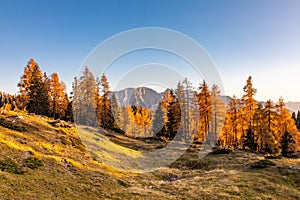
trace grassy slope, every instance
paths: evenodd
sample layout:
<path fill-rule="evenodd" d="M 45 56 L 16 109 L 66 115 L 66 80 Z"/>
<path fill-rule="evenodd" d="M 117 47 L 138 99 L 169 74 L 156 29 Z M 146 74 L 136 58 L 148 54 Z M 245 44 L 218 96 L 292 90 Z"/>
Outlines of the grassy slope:
<path fill-rule="evenodd" d="M 0 170 L 0 199 L 296 199 L 300 199 L 300 159 L 277 159 L 271 160 L 277 165 L 262 169 L 251 169 L 250 164 L 263 159 L 262 155 L 238 151 L 224 155 L 209 155 L 202 160 L 197 159 L 197 148 L 192 148 L 178 160 L 169 166 L 153 172 L 139 174 L 120 172 L 109 164 L 116 161 L 116 155 L 122 154 L 133 157 L 143 156 L 143 152 L 162 146 L 162 142 L 143 139 L 136 140 L 117 135 L 108 139 L 98 134 L 92 129 L 85 129 L 86 133 L 82 139 L 95 145 L 101 144 L 105 150 L 97 155 L 89 153 L 81 143 L 74 127 L 63 128 L 59 126 L 50 125 L 51 119 L 11 112 L 7 113 L 0 113 L 0 161 L 12 159 L 25 174 L 15 174 Z M 25 161 L 29 156 L 41 159 L 44 165 L 36 169 L 31 169 L 25 166 Z M 106 164 L 98 162 L 94 157 L 100 157 Z"/>

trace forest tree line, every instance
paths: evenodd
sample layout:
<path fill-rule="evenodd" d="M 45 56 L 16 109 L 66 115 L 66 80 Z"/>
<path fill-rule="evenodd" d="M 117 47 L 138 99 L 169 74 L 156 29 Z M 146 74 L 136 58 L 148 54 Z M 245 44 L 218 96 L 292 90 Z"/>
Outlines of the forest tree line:
<path fill-rule="evenodd" d="M 82 113 L 74 113 L 74 118 L 79 119 L 79 123 L 90 125 L 98 121 L 98 125 L 119 131 L 131 137 L 149 137 L 155 135 L 167 140 L 171 140 L 179 133 L 183 141 L 191 139 L 195 142 L 201 143 L 209 141 L 216 143 L 222 148 L 245 149 L 264 153 L 275 154 L 291 155 L 299 149 L 300 136 L 297 127 L 300 120 L 300 113 L 292 115 L 286 107 L 281 97 L 276 104 L 270 100 L 264 103 L 258 102 L 255 98 L 257 91 L 252 84 L 252 76 L 248 78 L 244 87 L 244 94 L 240 100 L 234 96 L 226 107 L 224 101 L 220 97 L 220 90 L 218 86 L 214 85 L 210 88 L 204 80 L 195 91 L 191 83 L 186 79 L 179 83 L 175 89 L 167 89 L 164 93 L 161 101 L 155 110 L 150 110 L 137 105 L 125 105 L 121 107 L 115 94 L 110 91 L 107 77 L 103 74 L 101 78 L 95 78 L 90 70 L 86 67 L 82 76 L 74 81 L 73 91 L 78 94 L 74 96 L 80 99 L 74 99 L 73 105 L 74 109 Z M 86 116 L 91 114 L 90 110 L 96 110 L 96 116 Z M 86 86 L 93 86 L 87 89 Z"/>
<path fill-rule="evenodd" d="M 210 86 L 204 81 L 195 89 L 187 78 L 177 84 L 176 89 L 168 89 L 163 93 L 163 97 L 155 110 L 151 110 L 137 105 L 125 105 L 121 106 L 116 94 L 110 90 L 109 82 L 104 73 L 101 77 L 95 77 L 87 66 L 80 77 L 75 77 L 72 86 L 72 92 L 68 97 L 64 82 L 59 79 L 58 75 L 54 73 L 49 76 L 42 71 L 34 59 L 30 59 L 26 66 L 18 84 L 19 93 L 15 95 L 0 93 L 0 107 L 6 110 L 19 110 L 40 115 L 45 115 L 57 119 L 61 119 L 89 126 L 98 126 L 125 134 L 130 137 L 150 137 L 155 135 L 167 141 L 172 140 L 178 133 L 183 141 L 191 140 L 200 144 L 207 140 L 223 148 L 244 149 L 265 153 L 274 154 L 280 153 L 286 156 L 292 155 L 295 151 L 300 150 L 300 138 L 299 134 L 300 124 L 300 112 L 291 114 L 285 106 L 284 100 L 280 98 L 276 104 L 270 100 L 264 103 L 258 102 L 255 98 L 257 91 L 252 84 L 252 76 L 248 78 L 244 87 L 244 95 L 239 99 L 234 95 L 227 107 L 221 97 L 219 86 L 215 85 Z"/>
<path fill-rule="evenodd" d="M 208 132 L 217 132 L 221 130 L 220 126 L 225 120 L 221 121 L 225 114 L 225 106 L 223 101 L 219 98 L 220 92 L 218 86 L 214 85 L 211 94 L 208 84 L 204 81 L 200 86 L 198 92 L 194 92 L 191 83 L 186 79 L 178 83 L 177 88 L 173 90 L 167 89 L 164 93 L 161 101 L 155 111 L 138 105 L 125 105 L 121 106 L 116 94 L 110 91 L 109 82 L 104 74 L 99 78 L 95 78 L 92 72 L 86 67 L 83 72 L 82 76 L 75 78 L 72 89 L 73 93 L 73 107 L 74 121 L 79 124 L 94 126 L 98 126 L 114 130 L 125 134 L 131 137 L 150 137 L 154 135 L 158 136 L 166 140 L 171 140 L 179 133 L 181 133 L 182 140 L 187 140 L 194 139 L 198 141 L 204 141 L 207 136 Z M 217 134 L 214 134 L 214 139 L 217 139 Z"/>
<path fill-rule="evenodd" d="M 276 154 L 280 152 L 285 156 L 292 155 L 297 150 L 299 150 L 299 145 L 300 139 L 299 132 L 297 129 L 297 119 L 292 117 L 293 116 L 285 106 L 283 98 L 280 98 L 276 104 L 271 99 L 264 103 L 259 103 L 254 97 L 257 91 L 252 84 L 252 77 L 250 76 L 247 80 L 246 84 L 243 89 L 244 90 L 244 94 L 241 99 L 238 99 L 234 96 L 227 107 L 225 121 L 219 140 L 219 145 L 226 147 L 249 149 L 255 151 L 272 154 Z"/>

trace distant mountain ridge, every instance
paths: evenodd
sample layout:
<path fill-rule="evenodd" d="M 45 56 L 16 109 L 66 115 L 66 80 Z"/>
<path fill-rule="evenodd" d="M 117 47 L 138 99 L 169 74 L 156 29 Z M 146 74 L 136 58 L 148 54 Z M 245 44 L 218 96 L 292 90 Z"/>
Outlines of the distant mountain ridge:
<path fill-rule="evenodd" d="M 119 101 L 120 105 L 120 106 L 129 105 L 138 105 L 151 109 L 156 109 L 157 106 L 160 102 L 165 92 L 159 93 L 152 89 L 147 87 L 140 87 L 136 88 L 128 88 L 118 91 L 112 92 L 115 93 Z M 292 112 L 297 112 L 300 108 L 300 102 L 294 102 L 288 101 L 286 104 L 287 109 L 288 109 Z M 221 100 L 222 100 L 226 103 L 226 107 L 229 104 L 232 99 L 232 97 L 225 95 L 227 96 L 220 96 Z M 261 101 L 258 102 L 263 105 L 264 105 L 265 102 Z"/>
<path fill-rule="evenodd" d="M 286 103 L 286 107 L 290 110 L 294 112 L 298 112 L 300 109 L 300 102 L 293 102 L 289 101 Z"/>
<path fill-rule="evenodd" d="M 113 92 L 116 96 L 119 102 L 121 107 L 127 105 L 140 105 L 140 106 L 148 108 L 152 110 L 156 109 L 162 98 L 165 92 L 166 91 L 159 93 L 152 89 L 147 87 L 139 87 L 137 88 L 125 88 L 125 89 Z M 221 96 L 220 98 L 228 105 L 231 100 L 231 97 L 227 96 Z"/>
<path fill-rule="evenodd" d="M 152 89 L 150 88 L 144 87 L 140 87 L 138 88 L 128 88 L 118 91 L 114 92 L 118 99 L 120 104 L 120 106 L 129 105 L 138 105 L 151 109 L 155 109 L 162 99 L 163 93 L 158 93 Z"/>

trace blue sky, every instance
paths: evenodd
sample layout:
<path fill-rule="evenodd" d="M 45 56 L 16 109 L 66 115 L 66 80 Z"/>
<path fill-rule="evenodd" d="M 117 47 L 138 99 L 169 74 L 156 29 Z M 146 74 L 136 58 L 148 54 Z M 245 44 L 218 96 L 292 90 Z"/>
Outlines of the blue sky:
<path fill-rule="evenodd" d="M 102 41 L 115 34 L 130 29 L 144 27 L 160 27 L 172 29 L 183 33 L 194 39 L 205 48 L 215 63 L 223 81 L 224 88 L 227 95 L 242 95 L 242 88 L 248 76 L 253 75 L 254 85 L 258 90 L 257 99 L 264 100 L 270 98 L 275 101 L 282 95 L 285 100 L 300 101 L 299 77 L 300 71 L 300 1 L 296 0 L 225 0 L 189 1 L 145 0 L 127 1 L 123 0 L 115 1 L 92 1 L 66 0 L 62 1 L 48 0 L 39 1 L 27 0 L 0 0 L 0 90 L 12 93 L 17 92 L 16 85 L 29 58 L 35 58 L 43 70 L 48 73 L 57 72 L 70 89 L 73 77 L 77 75 L 79 68 L 90 51 Z M 192 79 L 193 84 L 197 87 L 200 81 Z M 113 81 L 115 77 L 107 77 Z M 140 60 L 144 56 L 139 56 Z"/>

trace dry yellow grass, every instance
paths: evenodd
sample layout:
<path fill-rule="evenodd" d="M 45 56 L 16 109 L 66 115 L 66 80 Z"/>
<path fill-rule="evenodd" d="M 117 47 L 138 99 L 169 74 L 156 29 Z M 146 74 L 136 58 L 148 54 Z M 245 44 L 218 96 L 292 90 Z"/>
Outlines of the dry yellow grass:
<path fill-rule="evenodd" d="M 170 165 L 148 173 L 131 173 L 123 172 L 113 167 L 110 163 L 115 162 L 118 154 L 134 158 L 142 157 L 144 152 L 154 149 L 164 144 L 158 141 L 142 139 L 133 139 L 118 135 L 111 137 L 105 137 L 92 128 L 83 128 L 86 132 L 81 139 L 102 147 L 102 153 L 91 155 L 80 142 L 77 131 L 74 127 L 70 128 L 53 127 L 48 123 L 52 119 L 12 112 L 0 113 L 1 118 L 13 119 L 15 126 L 28 125 L 23 132 L 0 126 L 0 160 L 11 159 L 23 170 L 25 174 L 14 174 L 4 171 L 0 172 L 0 199 L 300 199 L 300 160 L 283 158 L 271 160 L 277 165 L 262 169 L 251 169 L 251 164 L 263 159 L 263 155 L 240 151 L 223 155 L 209 155 L 203 159 L 198 160 L 198 148 L 191 148 L 179 159 Z M 30 156 L 36 157 L 42 160 L 43 166 L 33 170 L 24 166 L 24 160 Z M 97 156 L 106 162 L 97 162 Z M 102 137 L 100 141 L 95 138 Z M 22 114 L 21 118 L 15 117 Z"/>

